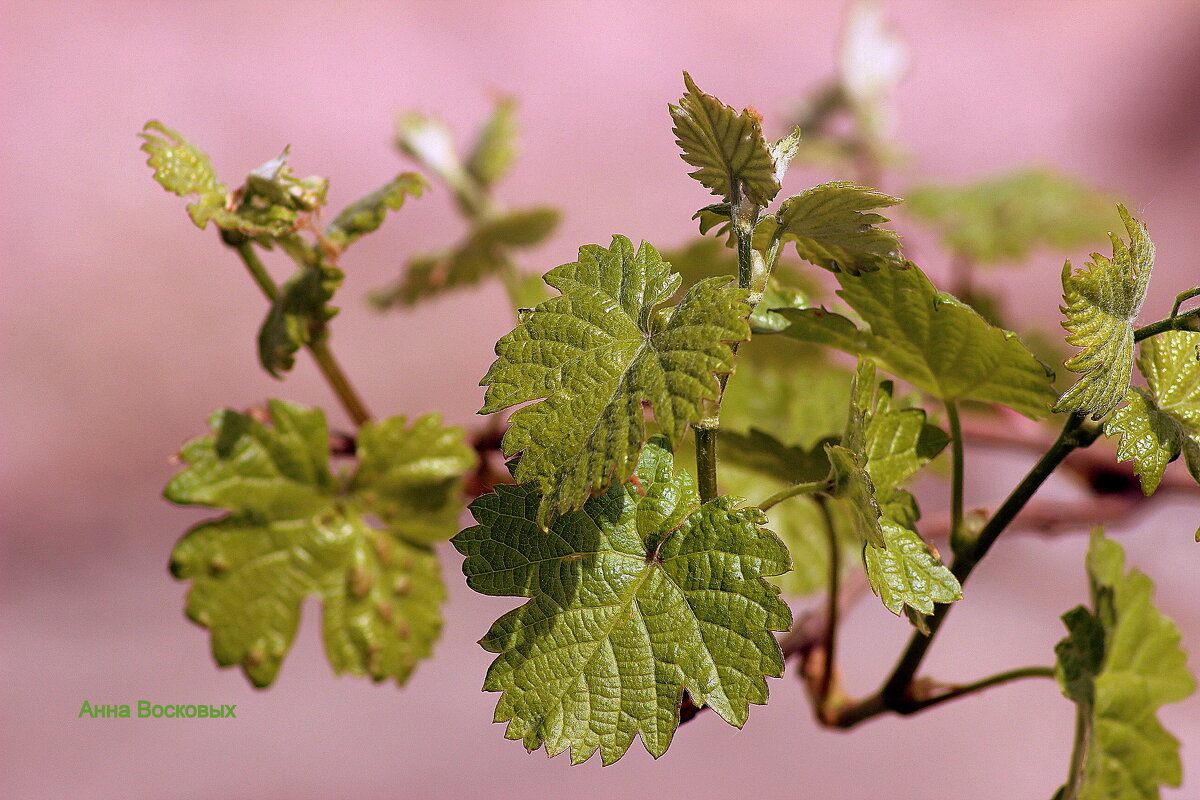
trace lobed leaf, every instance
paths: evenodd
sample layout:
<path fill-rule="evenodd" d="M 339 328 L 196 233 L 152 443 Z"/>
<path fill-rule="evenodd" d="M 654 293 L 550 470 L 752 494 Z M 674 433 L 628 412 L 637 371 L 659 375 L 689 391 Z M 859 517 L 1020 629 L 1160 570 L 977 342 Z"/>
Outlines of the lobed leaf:
<path fill-rule="evenodd" d="M 340 310 L 329 304 L 344 278 L 344 272 L 325 262 L 310 248 L 304 248 L 316 265 L 299 267 L 281 286 L 259 330 L 257 343 L 260 363 L 267 372 L 277 378 L 294 367 L 295 353 L 302 347 L 313 344 L 326 336 L 326 325 Z"/>
<path fill-rule="evenodd" d="M 140 149 L 148 154 L 147 164 L 154 169 L 154 178 L 167 190 L 181 197 L 196 197 L 196 201 L 186 207 L 196 227 L 203 229 L 211 216 L 225 208 L 227 189 L 218 179 L 208 156 L 177 132 L 155 120 L 146 123 L 140 136 L 144 140 Z"/>
<path fill-rule="evenodd" d="M 876 226 L 889 220 L 872 210 L 897 205 L 902 200 L 849 182 L 832 182 L 818 185 L 785 200 L 775 214 L 764 216 L 755 229 L 755 245 L 763 250 L 772 239 L 794 243 L 798 255 L 813 264 L 834 272 L 846 272 L 853 275 L 901 263 L 899 236 L 893 232 Z"/>
<path fill-rule="evenodd" d="M 1066 367 L 1081 376 L 1062 396 L 1054 406 L 1054 411 L 1087 413 L 1100 420 L 1126 397 L 1134 358 L 1134 339 L 1133 324 L 1143 303 L 1156 252 L 1144 225 L 1131 217 L 1123 206 L 1117 206 L 1130 238 L 1128 246 L 1115 234 L 1110 233 L 1113 249 L 1113 260 L 1094 252 L 1087 270 L 1072 271 L 1068 260 L 1062 274 L 1065 321 L 1061 324 L 1068 331 L 1067 342 L 1083 349 L 1066 362 Z"/>
<path fill-rule="evenodd" d="M 326 655 L 335 670 L 403 684 L 419 660 L 428 656 L 441 628 L 440 606 L 445 596 L 436 556 L 428 544 L 451 535 L 457 519 L 456 498 L 462 475 L 476 460 L 460 429 L 443 428 L 436 416 L 425 416 L 407 426 L 402 416 L 361 426 L 359 470 L 349 482 L 331 475 L 328 432 L 322 411 L 274 400 L 269 403 L 271 426 L 235 411 L 219 411 L 211 417 L 212 434 L 190 440 L 179 454 L 187 466 L 168 484 L 164 495 L 175 503 L 223 508 L 231 513 L 191 528 L 177 544 L 170 559 L 175 577 L 192 581 L 186 608 L 190 619 L 211 630 L 213 656 L 220 666 L 239 665 L 255 686 L 268 686 L 275 680 L 297 631 L 302 601 L 314 593 L 323 604 L 323 633 Z"/>
<path fill-rule="evenodd" d="M 1134 387 L 1127 389 L 1125 405 L 1114 412 L 1105 424 L 1106 436 L 1121 438 L 1117 453 L 1118 460 L 1133 460 L 1135 473 L 1140 476 L 1143 491 L 1148 497 L 1156 490 L 1168 464 L 1182 453 L 1193 477 L 1200 483 L 1200 332 L 1168 331 L 1143 342 L 1137 362 L 1138 369 L 1147 380 L 1149 391 Z"/>
<path fill-rule="evenodd" d="M 857 355 L 866 355 L 892 373 L 945 401 L 968 399 L 1002 404 L 1034 419 L 1044 416 L 1055 398 L 1050 382 L 1054 374 L 1031 354 L 1014 333 L 991 326 L 976 311 L 947 293 L 939 293 L 921 270 L 910 262 L 903 267 L 853 275 L 839 273 L 840 295 L 868 325 L 871 330 L 858 332 L 850 320 L 822 309 L 776 310 L 794 323 L 784 333 L 795 338 L 830 345 Z"/>
<path fill-rule="evenodd" d="M 461 532 L 452 542 L 466 557 L 463 567 L 469 586 L 482 593 L 530 598 L 528 603 L 499 618 L 479 644 L 498 655 L 487 672 L 484 690 L 502 692 L 494 720 L 507 723 L 506 738 L 521 739 L 529 751 L 543 746 L 551 757 L 570 748 L 572 764 L 585 762 L 598 750 L 605 765 L 620 759 L 637 735 L 655 758 L 664 754 L 678 725 L 683 690 L 738 728 L 746 722 L 749 705 L 767 702 L 765 677 L 782 675 L 783 657 L 771 631 L 788 629 L 791 614 L 764 577 L 785 572 L 790 564 L 786 547 L 762 525 L 766 518 L 755 508 L 738 509 L 736 499 L 722 496 L 700 506 L 692 479 L 684 472 L 674 474 L 671 453 L 663 437 L 646 445 L 636 471 L 637 482 L 618 484 L 543 527 L 536 516 L 540 503 L 534 485 L 502 486 L 471 504 L 478 525 Z"/>
<path fill-rule="evenodd" d="M 1122 547 L 1097 530 L 1092 534 L 1087 560 L 1093 608 L 1077 607 L 1062 617 L 1070 634 L 1057 645 L 1057 676 L 1066 696 L 1078 705 L 1079 735 L 1073 772 L 1060 795 L 1078 800 L 1158 800 L 1161 785 L 1178 786 L 1183 778 L 1177 740 L 1163 728 L 1156 715 L 1159 706 L 1184 700 L 1196 689 L 1176 626 L 1153 606 L 1153 583 L 1138 570 L 1125 571 Z"/>
<path fill-rule="evenodd" d="M 518 404 L 539 401 L 513 412 L 502 446 L 506 455 L 523 454 L 515 473 L 517 482 L 535 481 L 541 493 L 538 521 L 581 506 L 591 494 L 632 473 L 646 436 L 643 403 L 648 404 L 658 425 L 672 443 L 678 443 L 690 424 L 700 420 L 720 393 L 716 375 L 733 370 L 731 343 L 748 339 L 746 291 L 725 286 L 726 278 L 706 279 L 694 285 L 670 311 L 659 308 L 675 293 L 681 279 L 647 242 L 635 251 L 627 237 L 615 236 L 608 250 L 595 244 L 580 248 L 578 261 L 557 267 L 545 276 L 546 283 L 562 293 L 524 315 L 520 324 L 496 344 L 497 358 L 481 382 L 487 389 L 482 413 L 493 413 Z"/>
<path fill-rule="evenodd" d="M 681 159 L 698 170 L 689 174 L 713 193 L 731 203 L 735 184 L 743 187 L 745 193 L 756 205 L 764 206 L 771 202 L 781 188 L 776 172 L 776 160 L 762 133 L 760 115 L 749 108 L 739 113 L 713 96 L 700 91 L 686 71 L 684 75 L 686 90 L 678 105 L 669 105 L 676 142 L 682 151 Z M 788 144 L 776 145 L 783 157 L 794 149 Z"/>

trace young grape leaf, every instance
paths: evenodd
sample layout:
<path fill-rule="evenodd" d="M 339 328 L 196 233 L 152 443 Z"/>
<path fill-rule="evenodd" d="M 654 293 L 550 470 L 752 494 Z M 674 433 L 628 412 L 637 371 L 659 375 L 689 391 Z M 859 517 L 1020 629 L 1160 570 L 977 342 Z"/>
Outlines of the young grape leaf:
<path fill-rule="evenodd" d="M 282 284 L 260 328 L 258 336 L 258 350 L 260 363 L 267 372 L 277 378 L 294 367 L 294 355 L 301 347 L 315 343 L 327 335 L 326 325 L 340 310 L 329 304 L 344 278 L 344 273 L 318 256 L 315 250 L 299 244 L 315 266 L 301 266 Z"/>
<path fill-rule="evenodd" d="M 901 616 L 907 607 L 924 616 L 934 613 L 934 603 L 949 603 L 962 599 L 961 587 L 957 579 L 942 563 L 926 542 L 915 532 L 885 517 L 882 521 L 883 547 L 867 546 L 862 552 L 870 584 L 883 603 L 894 614 Z M 915 617 L 916 623 L 920 628 L 922 617 Z"/>
<path fill-rule="evenodd" d="M 1116 201 L 1109 195 L 1072 178 L 1042 169 L 1022 169 L 960 186 L 929 185 L 914 187 L 906 192 L 906 211 L 915 218 L 929 224 L 938 232 L 947 248 L 978 265 L 1026 260 L 1036 248 L 1045 247 L 1066 251 L 1100 240 L 1116 220 L 1112 212 Z"/>
<path fill-rule="evenodd" d="M 456 248 L 442 253 L 417 257 L 409 263 L 405 276 L 395 284 L 372 292 L 371 300 L 379 309 L 396 305 L 410 307 L 444 292 L 478 284 L 485 278 L 513 267 L 510 251 L 535 246 L 545 240 L 557 227 L 560 214 L 555 208 L 536 207 L 506 213 L 483 219 Z"/>
<path fill-rule="evenodd" d="M 1154 262 L 1155 248 L 1143 224 L 1131 217 L 1123 206 L 1117 206 L 1130 238 L 1128 246 L 1118 235 L 1110 233 L 1113 249 L 1113 260 L 1093 252 L 1088 269 L 1072 272 L 1070 262 L 1066 262 L 1062 275 L 1065 322 L 1061 323 L 1068 332 L 1066 342 L 1083 349 L 1066 362 L 1065 367 L 1081 376 L 1062 396 L 1054 406 L 1054 411 L 1087 413 L 1100 420 L 1125 398 L 1134 359 L 1134 339 L 1133 324 L 1143 303 Z"/>
<path fill-rule="evenodd" d="M 746 722 L 749 705 L 767 702 L 765 677 L 782 675 L 783 657 L 771 631 L 787 630 L 791 613 L 765 578 L 790 568 L 787 549 L 774 534 L 762 527 L 766 517 L 755 508 L 737 508 L 738 499 L 723 496 L 701 505 L 688 473 L 673 474 L 673 460 L 666 440 L 658 436 L 647 443 L 636 470 L 637 481 L 616 485 L 543 528 L 536 516 L 540 504 L 535 485 L 499 486 L 470 505 L 478 525 L 463 531 L 451 541 L 466 557 L 463 567 L 469 585 L 480 593 L 531 598 L 526 604 L 499 618 L 479 644 L 497 655 L 486 675 L 484 690 L 501 692 L 494 721 L 507 723 L 506 738 L 521 739 L 530 752 L 544 745 L 551 757 L 570 748 L 572 764 L 585 762 L 599 749 L 605 765 L 620 759 L 637 735 L 655 758 L 665 753 L 678 723 L 683 690 L 738 728 Z"/>
<path fill-rule="evenodd" d="M 401 209 L 407 197 L 420 197 L 429 183 L 417 173 L 406 172 L 400 174 L 386 185 L 352 203 L 340 212 L 324 231 L 326 240 L 339 250 L 343 250 L 363 235 L 377 230 L 382 224 L 389 210 L 394 211 Z"/>
<path fill-rule="evenodd" d="M 1177 740 L 1161 726 L 1156 715 L 1159 706 L 1184 700 L 1195 690 L 1195 681 L 1188 669 L 1177 626 L 1153 606 L 1153 583 L 1137 569 L 1125 572 L 1123 548 L 1097 530 L 1092 534 L 1087 560 L 1093 608 L 1077 607 L 1062 617 L 1070 634 L 1055 647 L 1058 657 L 1057 676 L 1066 696 L 1076 704 L 1080 735 L 1069 781 L 1058 796 L 1072 800 L 1158 800 L 1161 785 L 1178 786 L 1183 778 Z"/>
<path fill-rule="evenodd" d="M 494 413 L 514 405 L 539 400 L 514 412 L 502 443 L 505 455 L 523 454 L 515 474 L 517 482 L 535 481 L 542 495 L 537 516 L 540 523 L 561 512 L 579 508 L 592 493 L 631 474 L 646 437 L 643 403 L 648 404 L 659 427 L 675 445 L 691 424 L 701 419 L 720 392 L 715 374 L 731 372 L 734 358 L 729 343 L 748 339 L 746 291 L 727 287 L 724 277 L 700 281 L 669 311 L 658 308 L 674 294 L 681 280 L 653 247 L 644 241 L 635 253 L 629 239 L 615 235 L 608 249 L 592 244 L 579 249 L 579 260 L 556 268 L 545 275 L 545 282 L 562 293 L 524 315 L 520 324 L 496 344 L 497 357 L 480 384 L 488 387 L 481 413 Z"/>
<path fill-rule="evenodd" d="M 794 323 L 784 333 L 799 339 L 827 344 L 857 355 L 867 355 L 890 372 L 945 401 L 969 399 L 1002 404 L 1034 419 L 1045 416 L 1055 398 L 1050 383 L 1054 373 L 1031 354 L 1014 333 L 990 326 L 976 311 L 947 293 L 939 293 L 918 266 L 909 263 L 902 267 L 854 275 L 839 273 L 840 295 L 871 328 L 856 334 L 850 320 L 823 310 L 776 310 Z"/>
<path fill-rule="evenodd" d="M 148 163 L 155 171 L 155 178 L 163 187 L 181 197 L 198 197 L 187 207 L 194 224 L 203 229 L 211 219 L 221 230 L 259 239 L 264 246 L 270 247 L 274 239 L 291 235 L 296 229 L 301 214 L 314 211 L 324 205 L 328 182 L 320 177 L 296 178 L 288 165 L 288 150 L 252 171 L 243 186 L 231 194 L 217 178 L 208 156 L 175 131 L 156 121 L 151 121 L 143 128 L 141 149 L 149 154 Z"/>
<path fill-rule="evenodd" d="M 728 463 L 756 471 L 762 475 L 792 484 L 806 483 L 822 480 L 829 474 L 830 464 L 823 447 L 829 440 L 820 442 L 808 449 L 794 445 L 787 445 L 772 435 L 753 427 L 745 434 L 722 428 L 719 435 L 719 451 L 722 468 Z"/>
<path fill-rule="evenodd" d="M 899 237 L 894 232 L 875 226 L 888 220 L 871 210 L 896 205 L 900 199 L 848 182 L 830 182 L 813 187 L 785 200 L 775 214 L 764 216 L 755 229 L 755 246 L 764 249 L 774 238 L 793 243 L 799 256 L 813 264 L 834 272 L 844 271 L 853 275 L 891 265 L 901 265 Z"/>
<path fill-rule="evenodd" d="M 195 201 L 186 207 L 196 227 L 204 229 L 209 218 L 225 209 L 228 190 L 218 179 L 209 157 L 177 132 L 155 120 L 147 122 L 140 136 L 144 141 L 140 149 L 148 154 L 148 165 L 155 170 L 154 177 L 165 189 L 181 197 L 197 197 Z"/>
<path fill-rule="evenodd" d="M 1127 403 L 1113 414 L 1105 424 L 1105 435 L 1121 437 L 1117 455 L 1119 460 L 1132 460 L 1145 494 L 1150 496 L 1159 485 L 1167 465 L 1182 453 L 1193 477 L 1200 483 L 1200 332 L 1169 331 L 1143 341 L 1137 363 L 1139 370 L 1147 380 L 1149 391 L 1130 386 L 1126 396 Z"/>
<path fill-rule="evenodd" d="M 441 628 L 440 605 L 446 595 L 431 543 L 454 532 L 460 477 L 476 460 L 460 429 L 442 427 L 436 415 L 421 417 L 409 427 L 402 416 L 363 425 L 359 432 L 360 454 L 357 474 L 348 481 L 329 472 L 329 435 L 322 411 L 274 400 L 268 403 L 272 426 L 231 410 L 215 412 L 210 421 L 213 433 L 188 441 L 179 455 L 187 466 L 167 485 L 164 495 L 173 502 L 227 509 L 228 515 L 196 525 L 177 543 L 170 561 L 173 575 L 193 582 L 187 601 L 188 618 L 211 630 L 213 655 L 220 666 L 239 665 L 256 687 L 273 683 L 297 630 L 302 602 L 310 594 L 319 594 L 323 604 L 323 635 L 327 657 L 335 670 L 403 684 L 419 660 L 428 656 Z"/>
<path fill-rule="evenodd" d="M 686 90 L 678 105 L 668 106 L 674 123 L 673 130 L 684 162 L 699 169 L 689 175 L 713 192 L 731 203 L 735 184 L 741 185 L 749 199 L 759 206 L 767 206 L 780 190 L 772 148 L 763 137 L 760 114 L 748 108 L 739 113 L 713 96 L 700 91 L 686 71 L 684 75 Z M 786 145 L 778 151 L 785 156 L 791 149 Z"/>
<path fill-rule="evenodd" d="M 466 160 L 465 169 L 485 191 L 493 185 L 508 172 L 517 156 L 517 145 L 516 102 L 511 96 L 498 99 L 494 113 L 480 130 Z"/>
<path fill-rule="evenodd" d="M 848 506 L 864 545 L 863 560 L 871 587 L 888 609 L 899 616 L 907 606 L 915 612 L 908 617 L 918 628 L 924 630 L 923 616 L 933 612 L 933 602 L 949 603 L 961 598 L 961 588 L 956 577 L 943 565 L 937 555 L 912 528 L 920 514 L 913 497 L 899 485 L 940 452 L 948 441 L 943 431 L 926 423 L 924 410 L 916 408 L 893 409 L 890 383 L 876 385 L 874 367 L 868 362 L 860 361 L 851 395 L 850 414 L 842 445 L 827 447 L 835 480 L 834 494 Z"/>

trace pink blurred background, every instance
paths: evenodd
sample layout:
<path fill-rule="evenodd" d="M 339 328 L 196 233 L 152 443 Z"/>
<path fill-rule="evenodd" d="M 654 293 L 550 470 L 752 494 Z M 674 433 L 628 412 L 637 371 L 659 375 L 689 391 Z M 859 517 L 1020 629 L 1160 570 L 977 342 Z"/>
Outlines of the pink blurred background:
<path fill-rule="evenodd" d="M 560 203 L 566 215 L 558 236 L 525 263 L 542 271 L 617 232 L 670 247 L 693 234 L 689 215 L 709 198 L 687 175 L 673 144 L 665 105 L 680 94 L 682 68 L 727 102 L 757 106 L 774 135 L 796 96 L 830 75 L 845 4 L 776 2 L 293 2 L 2 3 L 3 269 L 0 278 L 3 438 L 0 478 L 0 798 L 251 797 L 654 797 L 1048 798 L 1066 775 L 1073 711 L 1051 681 L 1025 681 L 909 719 L 883 718 L 845 735 L 816 728 L 794 677 L 771 682 L 772 700 L 739 733 L 709 714 L 681 730 L 666 757 L 654 764 L 639 747 L 610 769 L 528 755 L 489 723 L 495 698 L 478 691 L 489 656 L 473 643 L 510 600 L 474 596 L 464 587 L 453 550 L 445 550 L 450 597 L 445 637 L 405 690 L 332 675 L 321 654 L 313 605 L 274 689 L 254 692 L 239 673 L 212 666 L 206 634 L 181 616 L 184 589 L 164 567 L 174 539 L 203 513 L 170 507 L 158 494 L 173 470 L 168 458 L 217 406 L 248 407 L 269 396 L 334 406 L 306 357 L 283 386 L 258 372 L 252 342 L 263 304 L 237 263 L 151 180 L 134 135 L 148 118 L 159 118 L 205 148 L 229 182 L 291 144 L 296 171 L 330 176 L 334 209 L 407 167 L 389 146 L 394 114 L 409 107 L 439 114 L 462 133 L 484 118 L 495 91 L 520 97 L 524 155 L 499 193 L 510 204 Z M 1127 197 L 1158 243 L 1159 263 L 1145 318 L 1162 316 L 1173 292 L 1200 281 L 1194 200 L 1200 176 L 1200 9 L 1191 3 L 892 1 L 885 8 L 911 49 L 912 70 L 896 95 L 897 139 L 924 177 L 957 179 L 1033 161 L 1060 167 Z M 392 278 L 409 255 L 448 243 L 461 231 L 444 190 L 413 204 L 350 252 L 334 347 L 378 414 L 443 410 L 450 421 L 472 426 L 493 341 L 510 326 L 501 291 L 494 285 L 405 314 L 375 315 L 360 302 L 366 291 Z M 1081 537 L 1011 537 L 976 574 L 927 666 L 943 680 L 968 680 L 1014 665 L 1051 663 L 1062 612 L 1085 598 Z M 1187 647 L 1200 654 L 1195 501 L 1154 503 L 1137 531 L 1119 531 L 1131 562 L 1156 577 L 1160 606 L 1183 627 Z M 852 691 L 873 689 L 906 638 L 906 626 L 869 601 L 850 615 L 842 651 Z M 138 701 L 237 703 L 237 721 L 77 720 L 80 703 Z M 1027 272 L 998 275 L 1025 318 L 1054 324 L 1061 259 L 1048 255 Z M 1200 782 L 1200 702 L 1194 698 L 1161 715 L 1184 743 L 1185 788 L 1166 796 L 1193 797 Z M 1024 470 L 1026 457 L 980 457 L 970 464 L 969 503 L 993 504 L 1008 487 L 987 477 Z M 792 190 L 832 176 L 804 171 L 788 179 Z M 1072 486 L 1055 483 L 1046 490 L 1070 498 Z"/>

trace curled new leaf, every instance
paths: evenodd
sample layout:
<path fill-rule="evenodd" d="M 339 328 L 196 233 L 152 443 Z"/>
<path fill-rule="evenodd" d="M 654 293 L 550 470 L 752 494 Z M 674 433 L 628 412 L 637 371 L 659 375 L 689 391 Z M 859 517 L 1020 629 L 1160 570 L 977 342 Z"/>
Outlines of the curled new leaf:
<path fill-rule="evenodd" d="M 1143 303 L 1155 256 L 1155 248 L 1143 224 L 1131 217 L 1123 206 L 1118 206 L 1130 239 L 1129 245 L 1112 233 L 1113 260 L 1094 252 L 1087 270 L 1072 271 L 1068 260 L 1062 275 L 1066 341 L 1083 349 L 1066 362 L 1066 367 L 1081 376 L 1062 396 L 1054 406 L 1055 411 L 1072 411 L 1089 414 L 1100 420 L 1125 398 L 1134 359 L 1134 339 L 1133 324 Z"/>
<path fill-rule="evenodd" d="M 748 339 L 746 291 L 728 287 L 726 278 L 705 279 L 694 285 L 674 308 L 659 308 L 673 296 L 681 280 L 646 242 L 635 251 L 629 239 L 616 235 L 608 249 L 593 244 L 579 248 L 579 260 L 556 268 L 545 276 L 546 283 L 562 293 L 525 314 L 519 326 L 496 343 L 497 358 L 481 382 L 487 389 L 482 413 L 493 413 L 518 404 L 539 400 L 514 412 L 502 444 L 505 455 L 523 454 L 514 476 L 518 482 L 534 481 L 541 493 L 538 521 L 578 507 L 615 478 L 619 482 L 631 474 L 647 435 L 642 403 L 649 404 L 658 427 L 677 445 L 689 425 L 701 419 L 720 392 L 716 375 L 733 369 L 731 343 Z"/>
<path fill-rule="evenodd" d="M 789 569 L 788 549 L 766 528 L 762 511 L 738 507 L 736 498 L 719 497 L 701 506 L 692 480 L 685 472 L 676 474 L 664 439 L 648 442 L 637 468 L 637 482 L 613 486 L 578 509 L 559 516 L 545 530 L 537 520 L 538 499 L 533 485 L 503 486 L 471 504 L 478 525 L 461 532 L 452 542 L 466 557 L 463 568 L 470 586 L 481 593 L 531 598 L 526 604 L 500 617 L 479 644 L 498 655 L 488 670 L 484 689 L 501 692 L 494 719 L 507 723 L 506 738 L 521 739 L 530 752 L 544 745 L 549 756 L 570 749 L 572 763 L 583 763 L 599 750 L 605 765 L 620 759 L 638 734 L 652 756 L 664 754 L 677 727 L 683 690 L 738 728 L 746 722 L 750 705 L 767 702 L 766 676 L 780 677 L 784 659 L 771 631 L 787 630 L 791 615 L 775 588 L 762 579 Z"/>
<path fill-rule="evenodd" d="M 459 429 L 444 428 L 435 416 L 422 417 L 409 426 L 402 416 L 363 425 L 358 435 L 362 446 L 357 473 L 347 482 L 329 472 L 329 434 L 322 411 L 272 400 L 269 405 L 272 426 L 234 411 L 219 411 L 211 418 L 212 434 L 189 441 L 180 452 L 186 467 L 168 484 L 164 495 L 173 502 L 227 509 L 228 515 L 196 525 L 177 543 L 170 561 L 174 576 L 193 582 L 187 601 L 187 616 L 212 632 L 212 652 L 219 666 L 239 665 L 257 687 L 273 683 L 298 629 L 302 601 L 314 593 L 322 598 L 325 653 L 335 671 L 405 682 L 418 661 L 428 656 L 441 628 L 440 606 L 445 594 L 431 542 L 451 535 L 457 517 L 455 500 L 461 475 L 475 463 Z"/>

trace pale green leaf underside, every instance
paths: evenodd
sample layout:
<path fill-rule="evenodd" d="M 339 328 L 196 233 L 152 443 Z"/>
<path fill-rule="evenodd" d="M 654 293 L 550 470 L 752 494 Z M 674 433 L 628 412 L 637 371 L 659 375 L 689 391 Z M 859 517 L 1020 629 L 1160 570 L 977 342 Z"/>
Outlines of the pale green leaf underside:
<path fill-rule="evenodd" d="M 1183 453 L 1191 474 L 1200 482 L 1200 343 L 1200 332 L 1169 331 L 1142 342 L 1137 366 L 1149 385 L 1149 391 L 1130 386 L 1126 396 L 1127 403 L 1116 411 L 1105 424 L 1105 435 L 1121 438 L 1117 454 L 1119 460 L 1132 460 L 1144 492 L 1148 497 L 1158 487 L 1168 463 Z"/>
<path fill-rule="evenodd" d="M 1058 645 L 1058 677 L 1068 697 L 1076 702 L 1085 737 L 1081 769 L 1070 778 L 1076 800 L 1159 800 L 1161 785 L 1178 786 L 1183 778 L 1177 740 L 1163 728 L 1156 715 L 1159 706 L 1184 700 L 1194 692 L 1195 680 L 1189 671 L 1177 627 L 1153 606 L 1153 585 L 1149 578 L 1135 569 L 1126 574 L 1122 547 L 1096 531 L 1092 536 L 1087 562 L 1092 588 L 1092 610 L 1079 607 L 1064 616 L 1071 634 Z"/>
<path fill-rule="evenodd" d="M 826 311 L 823 318 L 810 318 L 793 334 L 797 337 L 828 344 L 858 355 L 868 356 L 890 372 L 941 399 L 951 401 L 968 399 L 1003 404 L 1033 419 L 1045 416 L 1054 400 L 1049 369 L 1036 359 L 1013 333 L 991 326 L 977 312 L 946 293 L 939 293 L 920 269 L 910 263 L 904 268 L 891 268 L 854 276 L 839 273 L 840 295 L 871 328 L 858 339 L 851 334 L 852 322 Z M 817 333 L 805 332 L 814 325 L 820 329 Z M 780 311 L 785 317 L 797 313 Z"/>
<path fill-rule="evenodd" d="M 676 143 L 682 150 L 681 159 L 698 170 L 689 174 L 714 193 L 730 201 L 733 183 L 740 184 L 749 198 L 758 205 L 766 206 L 778 193 L 780 184 L 772 151 L 763 136 L 760 117 L 748 108 L 739 113 L 713 96 L 701 91 L 685 71 L 684 77 L 687 90 L 677 106 L 670 106 Z M 786 143 L 779 153 L 785 157 L 791 149 Z"/>
<path fill-rule="evenodd" d="M 773 237 L 779 237 L 784 243 L 793 242 L 799 256 L 813 264 L 835 272 L 842 271 L 855 274 L 901 262 L 899 237 L 892 231 L 876 226 L 889 220 L 872 210 L 892 206 L 902 201 L 883 193 L 848 182 L 830 182 L 813 187 L 786 199 L 775 214 L 763 218 L 755 230 L 755 245 L 763 249 Z"/>
<path fill-rule="evenodd" d="M 213 655 L 221 666 L 239 665 L 257 687 L 273 683 L 295 636 L 304 599 L 315 593 L 323 602 L 323 637 L 327 656 L 335 671 L 405 682 L 418 661 L 428 656 L 441 628 L 440 605 L 445 595 L 436 556 L 427 543 L 448 537 L 454 530 L 459 477 L 475 462 L 460 430 L 443 428 L 435 416 L 422 417 L 408 427 L 400 416 L 360 428 L 360 467 L 350 486 L 341 486 L 328 470 L 328 432 L 321 411 L 271 400 L 271 426 L 230 410 L 212 417 L 213 434 L 188 441 L 180 454 L 187 466 L 169 484 L 164 494 L 173 502 L 227 509 L 230 514 L 195 526 L 175 545 L 170 564 L 175 577 L 193 580 L 187 603 L 187 616 L 211 631 Z M 367 516 L 384 521 L 386 528 L 372 527 Z"/>
<path fill-rule="evenodd" d="M 632 472 L 647 435 L 642 404 L 649 403 L 658 427 L 677 445 L 691 423 L 698 421 L 718 395 L 717 374 L 732 371 L 733 359 L 729 343 L 748 339 L 746 291 L 725 287 L 725 278 L 706 279 L 694 285 L 669 313 L 658 310 L 676 291 L 680 281 L 651 245 L 643 243 L 635 253 L 628 238 L 615 236 L 609 249 L 594 245 L 581 247 L 578 261 L 551 270 L 544 281 L 562 294 L 540 304 L 495 345 L 498 356 L 481 383 L 488 386 L 482 413 L 493 413 L 514 405 L 540 400 L 513 413 L 502 445 L 506 455 L 523 454 L 515 473 L 517 482 L 535 481 L 542 494 L 538 520 L 575 508 L 614 479 L 622 480 Z"/>
<path fill-rule="evenodd" d="M 1067 361 L 1065 367 L 1081 376 L 1055 404 L 1054 410 L 1087 413 L 1099 420 L 1125 399 L 1134 360 L 1134 323 L 1144 300 L 1155 257 L 1155 248 L 1142 223 L 1131 218 L 1123 205 L 1118 207 L 1130 239 L 1128 246 L 1119 236 L 1110 233 L 1113 249 L 1113 260 L 1094 252 L 1086 270 L 1072 271 L 1068 260 L 1062 273 L 1064 326 L 1068 334 L 1065 341 L 1083 349 Z"/>
<path fill-rule="evenodd" d="M 790 611 L 763 577 L 782 573 L 790 567 L 786 546 L 761 526 L 766 518 L 755 508 L 738 509 L 734 498 L 720 497 L 701 506 L 688 474 L 673 475 L 672 457 L 661 437 L 647 444 L 637 469 L 638 483 L 612 486 L 578 510 L 564 513 L 543 530 L 535 515 L 539 503 L 533 486 L 502 486 L 471 504 L 479 525 L 459 533 L 452 542 L 466 557 L 463 568 L 471 587 L 486 594 L 529 597 L 529 602 L 498 619 L 480 644 L 498 655 L 486 674 L 485 690 L 502 692 L 494 719 L 508 723 L 505 737 L 522 740 L 529 751 L 543 746 L 551 757 L 570 748 L 572 763 L 582 763 L 599 750 L 606 765 L 620 759 L 638 734 L 653 757 L 665 753 L 677 725 L 683 690 L 698 703 L 710 706 L 725 720 L 740 727 L 747 719 L 749 705 L 767 702 L 766 676 L 782 675 L 782 655 L 771 631 L 789 627 Z"/>

